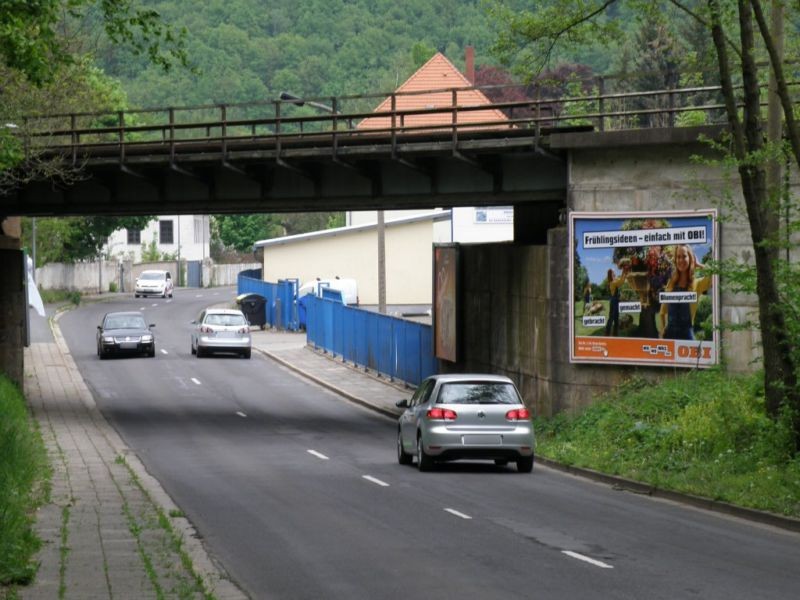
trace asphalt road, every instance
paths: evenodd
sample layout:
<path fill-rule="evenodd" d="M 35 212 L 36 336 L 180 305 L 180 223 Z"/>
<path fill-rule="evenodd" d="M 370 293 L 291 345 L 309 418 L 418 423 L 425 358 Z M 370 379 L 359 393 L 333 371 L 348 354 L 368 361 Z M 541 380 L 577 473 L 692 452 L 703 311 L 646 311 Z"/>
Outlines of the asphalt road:
<path fill-rule="evenodd" d="M 613 489 L 541 467 L 529 475 L 485 463 L 452 463 L 427 474 L 396 464 L 394 421 L 348 403 L 255 353 L 251 360 L 223 357 L 197 359 L 189 353 L 189 321 L 204 307 L 232 297 L 231 292 L 176 290 L 174 301 L 125 299 L 83 306 L 65 315 L 59 323 L 77 363 L 107 418 L 195 525 L 212 554 L 253 598 L 320 599 L 598 599 L 795 599 L 800 588 L 800 535 Z M 95 354 L 95 329 L 105 311 L 143 308 L 149 322 L 156 323 L 156 358 L 129 358 L 100 361 Z"/>

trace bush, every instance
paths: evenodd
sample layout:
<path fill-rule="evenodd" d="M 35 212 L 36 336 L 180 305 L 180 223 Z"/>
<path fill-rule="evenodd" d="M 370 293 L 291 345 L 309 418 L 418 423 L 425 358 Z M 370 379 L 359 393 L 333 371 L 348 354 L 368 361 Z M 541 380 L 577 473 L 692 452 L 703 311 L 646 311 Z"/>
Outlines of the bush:
<path fill-rule="evenodd" d="M 734 376 L 720 369 L 690 372 L 654 385 L 635 378 L 573 418 L 564 414 L 548 420 L 537 420 L 537 449 L 540 454 L 558 461 L 639 480 L 656 486 L 792 516 L 800 516 L 800 457 L 793 455 L 789 419 L 775 421 L 766 415 L 763 394 L 763 380 L 760 375 Z"/>
<path fill-rule="evenodd" d="M 110 293 L 114 293 L 117 292 L 118 287 L 116 282 L 113 281 L 109 283 L 109 286 L 108 290 Z"/>
<path fill-rule="evenodd" d="M 33 558 L 41 543 L 33 529 L 33 516 L 37 507 L 47 500 L 49 484 L 49 469 L 46 451 L 37 429 L 26 409 L 25 401 L 19 390 L 4 376 L 0 375 L 0 517 L 0 585 L 24 584 L 32 580 L 37 568 Z"/>
<path fill-rule="evenodd" d="M 44 290 L 40 289 L 40 293 L 43 303 L 48 304 L 54 304 L 66 302 L 70 302 L 76 305 L 79 305 L 81 301 L 81 292 L 74 290 L 67 290 L 63 289 L 53 290 Z"/>

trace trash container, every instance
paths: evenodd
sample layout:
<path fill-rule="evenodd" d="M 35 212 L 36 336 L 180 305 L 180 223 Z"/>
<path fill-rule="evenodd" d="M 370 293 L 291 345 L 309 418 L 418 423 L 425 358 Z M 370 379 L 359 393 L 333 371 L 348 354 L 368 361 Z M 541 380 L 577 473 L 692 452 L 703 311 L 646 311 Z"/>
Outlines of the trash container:
<path fill-rule="evenodd" d="M 263 330 L 266 325 L 266 298 L 258 294 L 249 293 L 237 296 L 236 301 L 245 316 L 248 320 L 251 326 L 258 326 Z"/>

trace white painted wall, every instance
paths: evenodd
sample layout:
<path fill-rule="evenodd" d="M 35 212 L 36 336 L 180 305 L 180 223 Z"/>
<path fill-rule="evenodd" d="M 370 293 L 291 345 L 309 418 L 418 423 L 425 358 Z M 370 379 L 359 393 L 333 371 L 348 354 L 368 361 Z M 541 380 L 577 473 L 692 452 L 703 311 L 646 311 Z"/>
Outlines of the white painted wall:
<path fill-rule="evenodd" d="M 441 221 L 436 223 L 434 237 L 437 243 L 457 242 L 462 243 L 482 243 L 506 241 L 513 241 L 514 230 L 513 219 L 513 207 L 455 207 L 450 210 L 436 209 L 437 211 L 448 212 L 452 214 L 452 221 L 445 222 Z M 348 225 L 359 225 L 375 223 L 377 219 L 377 211 L 351 211 L 346 213 L 346 221 Z M 428 210 L 392 210 L 383 212 L 385 221 L 418 215 L 432 212 Z"/>
<path fill-rule="evenodd" d="M 301 284 L 317 277 L 330 278 L 337 276 L 356 279 L 361 304 L 378 304 L 377 228 L 373 225 L 356 229 L 344 228 L 271 240 L 261 243 L 264 253 L 263 280 L 273 282 L 288 278 L 299 278 Z M 430 304 L 432 300 L 432 246 L 434 239 L 434 224 L 432 218 L 399 224 L 388 223 L 385 230 L 386 296 L 388 304 Z"/>
<path fill-rule="evenodd" d="M 210 256 L 209 243 L 210 238 L 209 219 L 208 215 L 172 215 L 168 216 L 160 216 L 149 224 L 141 233 L 141 242 L 148 245 L 155 238 L 158 244 L 159 251 L 171 254 L 177 253 L 180 244 L 180 258 L 184 260 L 202 260 Z M 135 262 L 141 261 L 141 252 L 142 244 L 127 244 L 127 230 L 123 229 L 112 233 L 103 251 L 104 255 L 110 258 L 120 258 L 129 259 Z M 173 224 L 173 244 L 161 244 L 158 238 L 159 221 L 171 220 Z"/>

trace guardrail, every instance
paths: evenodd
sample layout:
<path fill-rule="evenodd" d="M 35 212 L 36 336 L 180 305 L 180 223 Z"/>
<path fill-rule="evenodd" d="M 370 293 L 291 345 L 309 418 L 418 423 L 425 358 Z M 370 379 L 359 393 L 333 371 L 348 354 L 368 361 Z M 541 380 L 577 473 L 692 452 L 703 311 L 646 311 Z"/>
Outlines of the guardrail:
<path fill-rule="evenodd" d="M 473 88 L 446 88 L 428 91 L 317 98 L 296 98 L 244 103 L 158 108 L 100 113 L 77 113 L 26 117 L 16 134 L 23 139 L 25 152 L 49 152 L 69 156 L 75 164 L 89 153 L 115 156 L 123 163 L 128 154 L 150 152 L 166 153 L 173 161 L 183 153 L 194 151 L 199 144 L 212 144 L 221 149 L 223 161 L 229 151 L 255 144 L 273 146 L 279 158 L 282 146 L 313 137 L 333 148 L 334 157 L 339 144 L 367 142 L 379 135 L 389 139 L 394 150 L 401 139 L 425 135 L 443 137 L 456 145 L 460 137 L 505 129 L 508 134 L 544 135 L 560 128 L 579 126 L 601 131 L 654 127 L 673 127 L 685 124 L 725 124 L 726 120 L 720 85 L 633 92 L 606 93 L 600 85 L 597 93 L 543 98 L 541 88 L 524 88 L 525 98 L 509 90 L 520 86 L 485 86 Z M 424 96 L 423 104 L 433 97 L 436 102 L 413 108 L 399 108 L 402 99 L 409 96 Z M 488 104 L 474 103 L 476 90 L 490 100 Z M 330 110 L 325 114 L 314 114 L 321 108 Z M 384 106 L 380 111 L 370 110 L 377 105 Z"/>
<path fill-rule="evenodd" d="M 237 279 L 237 295 L 248 294 L 256 294 L 265 297 L 265 319 L 268 326 L 291 331 L 297 331 L 299 327 L 295 298 L 300 282 L 296 279 L 280 280 L 276 283 L 263 281 L 253 276 L 257 273 L 260 274 L 260 268 L 240 273 Z"/>
<path fill-rule="evenodd" d="M 432 330 L 431 326 L 345 305 L 334 300 L 310 296 L 307 302 L 307 341 L 316 348 L 322 349 L 334 356 L 380 373 L 390 379 L 416 386 L 426 377 L 437 372 L 438 368 L 437 360 L 433 355 Z"/>

